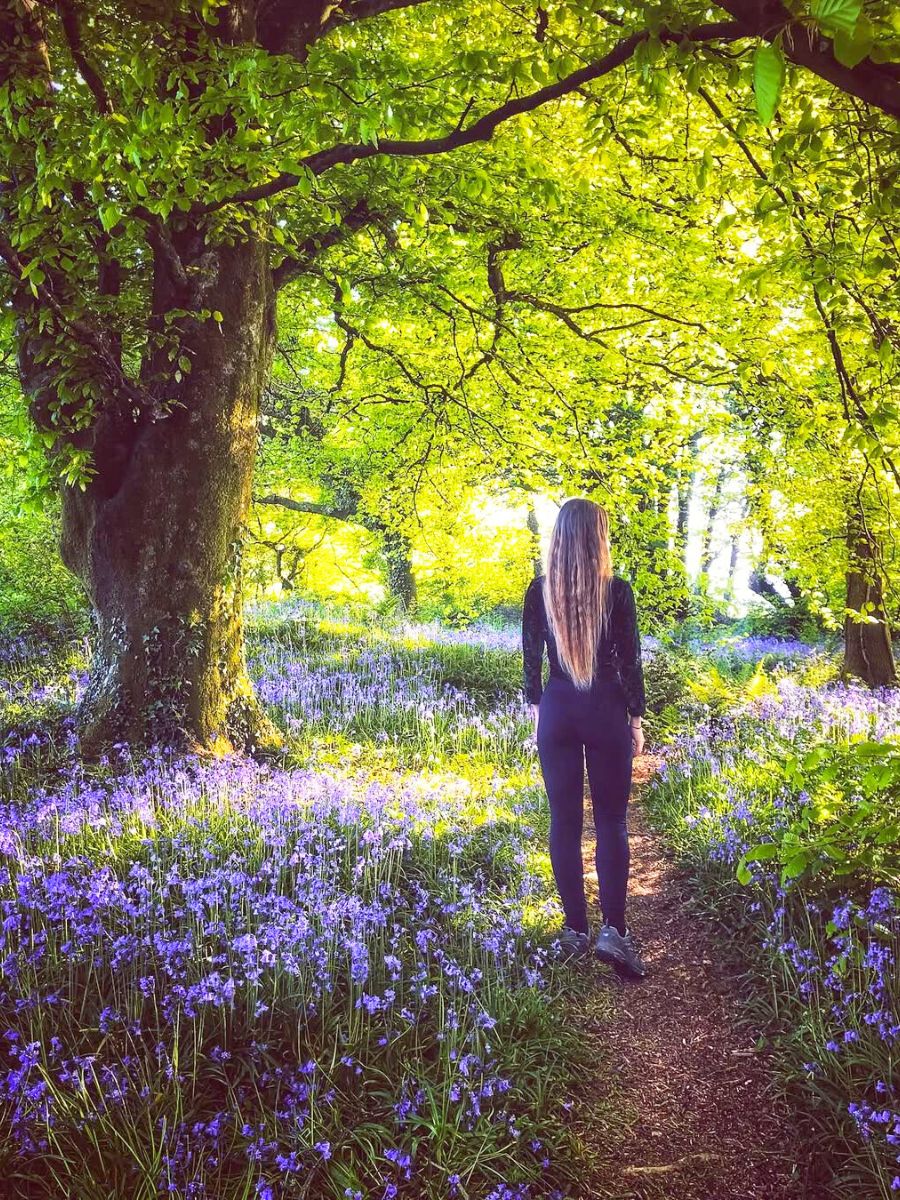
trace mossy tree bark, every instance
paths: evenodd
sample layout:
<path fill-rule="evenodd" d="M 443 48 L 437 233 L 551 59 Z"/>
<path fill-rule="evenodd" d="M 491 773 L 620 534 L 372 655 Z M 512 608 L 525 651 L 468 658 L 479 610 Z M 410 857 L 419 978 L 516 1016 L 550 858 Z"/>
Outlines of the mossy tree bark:
<path fill-rule="evenodd" d="M 386 567 L 386 578 L 390 595 L 395 599 L 404 612 L 411 614 L 415 609 L 417 601 L 416 583 L 411 560 L 411 543 L 404 533 L 386 528 L 383 535 L 383 551 Z"/>
<path fill-rule="evenodd" d="M 63 487 L 62 555 L 67 565 L 81 579 L 93 607 L 96 632 L 89 682 L 80 707 L 83 749 L 90 754 L 116 742 L 169 744 L 199 750 L 264 749 L 277 745 L 277 731 L 261 709 L 249 679 L 244 658 L 241 581 L 241 530 L 250 500 L 261 394 L 271 363 L 275 333 L 275 297 L 266 248 L 251 235 L 240 243 L 201 249 L 203 284 L 194 304 L 221 315 L 221 322 L 187 318 L 179 331 L 181 356 L 191 368 L 167 388 L 164 411 L 128 414 L 111 404 L 89 433 L 97 473 L 85 490 Z M 152 309 L 160 315 L 178 306 L 177 286 L 161 257 L 155 266 Z M 40 405 L 40 379 L 26 337 L 21 338 L 23 374 L 30 381 L 34 404 Z M 149 356 L 144 370 L 148 380 L 159 377 L 166 367 Z"/>

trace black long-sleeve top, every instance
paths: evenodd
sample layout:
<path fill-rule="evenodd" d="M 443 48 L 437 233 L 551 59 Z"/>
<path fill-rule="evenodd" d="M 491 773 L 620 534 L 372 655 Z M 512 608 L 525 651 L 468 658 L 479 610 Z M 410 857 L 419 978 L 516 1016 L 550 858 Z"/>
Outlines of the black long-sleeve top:
<path fill-rule="evenodd" d="M 629 582 L 618 576 L 612 576 L 606 601 L 609 605 L 607 625 L 600 637 L 597 649 L 597 674 L 616 670 L 624 691 L 630 716 L 645 715 L 646 706 L 639 631 L 633 590 Z M 522 636 L 525 700 L 533 704 L 539 703 L 543 690 L 542 673 L 543 650 L 546 643 L 550 677 L 572 680 L 560 663 L 557 647 L 547 619 L 543 594 L 544 575 L 532 580 L 526 591 L 523 607 Z"/>

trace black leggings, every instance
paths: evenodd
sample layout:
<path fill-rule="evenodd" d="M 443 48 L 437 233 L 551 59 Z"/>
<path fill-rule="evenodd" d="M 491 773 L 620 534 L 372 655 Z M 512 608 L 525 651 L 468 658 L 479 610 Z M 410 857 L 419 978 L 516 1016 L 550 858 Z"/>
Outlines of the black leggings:
<path fill-rule="evenodd" d="M 633 747 L 623 687 L 615 677 L 599 678 L 589 692 L 579 692 L 571 682 L 551 676 L 540 702 L 537 739 L 538 752 L 550 808 L 550 859 L 568 927 L 587 932 L 588 925 L 581 850 L 583 819 L 584 770 L 586 761 L 596 835 L 596 864 L 603 921 L 625 933 L 625 900 L 629 869 L 629 849 L 626 817 L 631 785 Z"/>

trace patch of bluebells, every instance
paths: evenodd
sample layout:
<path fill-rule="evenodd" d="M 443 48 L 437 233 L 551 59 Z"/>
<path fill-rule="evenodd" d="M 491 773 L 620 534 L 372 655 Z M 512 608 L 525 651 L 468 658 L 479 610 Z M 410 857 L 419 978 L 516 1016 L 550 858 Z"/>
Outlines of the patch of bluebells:
<path fill-rule="evenodd" d="M 416 622 L 404 621 L 397 632 L 409 643 L 421 646 L 436 645 L 457 645 L 476 646 L 486 650 L 494 650 L 516 653 L 521 649 L 521 629 L 516 625 L 493 626 L 477 621 L 463 628 L 453 628 L 436 621 L 428 622 Z"/>
<path fill-rule="evenodd" d="M 519 694 L 496 699 L 488 707 L 467 692 L 441 679 L 438 663 L 389 642 L 364 644 L 342 663 L 288 658 L 278 643 L 262 641 L 247 656 L 260 698 L 283 718 L 290 735 L 341 733 L 352 738 L 410 748 L 419 761 L 476 750 L 496 764 L 524 765 L 533 758 L 533 739 L 523 700 Z"/>
<path fill-rule="evenodd" d="M 431 646 L 472 646 L 487 650 L 518 652 L 521 647 L 521 631 L 517 624 L 491 624 L 483 620 L 475 620 L 465 626 L 456 628 L 437 621 L 415 621 L 404 619 L 382 633 L 386 640 L 398 640 L 419 648 Z M 298 599 L 247 606 L 250 616 L 257 615 L 264 620 L 274 618 L 295 626 L 300 636 L 307 630 L 318 631 L 328 620 L 322 606 L 318 602 Z M 360 610 L 359 621 L 367 620 L 367 614 Z"/>
<path fill-rule="evenodd" d="M 151 1119 L 159 1148 L 159 1194 L 202 1198 L 220 1195 L 219 1179 L 251 1172 L 251 1192 L 271 1199 L 319 1193 L 355 1152 L 353 1125 L 361 1115 L 384 1135 L 380 1167 L 367 1166 L 365 1197 L 466 1195 L 472 1200 L 564 1200 L 547 1175 L 565 1162 L 530 1096 L 544 1092 L 508 1069 L 505 1016 L 531 993 L 546 997 L 555 945 L 537 945 L 523 924 L 523 908 L 558 919 L 545 874 L 531 871 L 533 798 L 477 803 L 463 778 L 418 779 L 276 770 L 231 757 L 211 764 L 162 752 L 135 766 L 127 746 L 117 747 L 95 774 L 70 761 L 78 745 L 70 716 L 54 735 L 71 765 L 28 786 L 27 766 L 52 747 L 47 730 L 10 735 L 8 762 L 17 784 L 0 795 L 0 1119 L 21 1161 L 39 1173 L 58 1151 L 90 1173 L 96 1126 L 101 1120 L 139 1138 Z M 521 703 L 500 701 L 486 714 L 466 692 L 441 683 L 434 661 L 397 646 L 354 645 L 352 670 L 333 660 L 308 669 L 287 660 L 282 647 L 255 640 L 250 660 L 264 698 L 289 724 L 378 741 L 402 739 L 427 752 L 479 748 L 499 762 L 534 758 Z M 34 686 L 22 647 L 5 698 L 48 709 L 84 692 L 84 670 Z M 450 1117 L 442 1176 L 413 1146 L 436 1101 Z M 499 651 L 518 650 L 518 636 L 462 631 L 448 639 Z M 479 1171 L 479 1153 L 486 1150 L 491 1171 Z M 507 1183 L 495 1183 L 502 1153 Z M 197 1111 L 177 1097 L 202 1097 Z"/>
<path fill-rule="evenodd" d="M 84 688 L 87 676 L 83 666 L 84 645 L 72 632 L 59 628 L 49 642 L 30 635 L 0 636 L 0 795 L 15 788 L 19 778 L 35 767 L 42 769 L 56 759 L 70 759 L 77 748 L 72 705 Z"/>
<path fill-rule="evenodd" d="M 693 653 L 717 660 L 745 663 L 755 663 L 764 660 L 775 661 L 786 665 L 801 661 L 821 652 L 821 648 L 796 639 L 757 635 L 752 635 L 708 641 L 693 639 L 687 644 Z"/>
<path fill-rule="evenodd" d="M 900 894 L 883 884 L 857 893 L 810 892 L 808 885 L 781 884 L 778 870 L 768 860 L 748 863 L 757 899 L 748 900 L 747 908 L 760 922 L 760 943 L 783 967 L 797 1001 L 811 1016 L 800 1023 L 807 1048 L 812 1040 L 816 1056 L 801 1065 L 808 1078 L 828 1081 L 868 1151 L 866 1161 L 879 1175 L 879 1186 L 900 1189 L 900 1091 L 893 1079 L 900 1045 Z M 778 681 L 778 694 L 749 701 L 673 740 L 650 794 L 674 813 L 679 811 L 683 832 L 674 835 L 709 861 L 733 867 L 750 847 L 769 840 L 776 841 L 811 801 L 808 791 L 784 787 L 769 764 L 789 753 L 800 754 L 818 744 L 862 737 L 875 741 L 894 740 L 900 735 L 900 693 L 892 689 L 869 689 L 857 684 L 830 684 L 814 690 L 789 678 Z"/>
<path fill-rule="evenodd" d="M 49 639 L 28 635 L 4 636 L 0 630 L 0 705 L 14 703 L 19 706 L 37 705 L 71 700 L 77 688 L 87 680 L 83 664 L 88 652 L 87 643 L 73 631 L 60 626 Z"/>
<path fill-rule="evenodd" d="M 64 777 L 0 804 L 0 1114 L 21 1159 L 37 1163 L 58 1144 L 82 1145 L 87 1121 L 137 1122 L 153 1110 L 161 1149 L 160 1187 L 185 1196 L 216 1196 L 215 1172 L 234 1170 L 237 1154 L 278 1198 L 345 1157 L 362 1086 L 381 1097 L 367 1117 L 385 1129 L 384 1172 L 368 1181 L 387 1197 L 411 1179 L 426 1194 L 430 1168 L 409 1141 L 436 1096 L 450 1111 L 462 1163 L 485 1138 L 505 1144 L 521 1180 L 491 1195 L 537 1198 L 528 1177 L 539 1178 L 548 1154 L 523 1147 L 510 1104 L 520 1112 L 523 1095 L 504 1067 L 498 998 L 547 989 L 549 952 L 523 926 L 523 906 L 547 903 L 547 879 L 531 870 L 530 803 L 482 803 L 473 823 L 471 787 L 464 779 L 387 778 L 272 769 L 236 757 L 207 762 L 162 753 L 102 778 L 76 765 Z M 218 1096 L 218 1108 L 179 1122 L 159 1099 L 187 1091 Z M 384 1092 L 383 1079 L 395 1079 L 393 1096 Z"/>
<path fill-rule="evenodd" d="M 438 660 L 410 650 L 410 646 L 464 645 L 486 651 L 521 654 L 521 631 L 510 627 L 500 630 L 478 626 L 457 630 L 443 628 L 436 624 L 404 624 L 395 635 L 351 644 L 352 654 L 346 654 L 347 643 L 335 642 L 334 653 L 289 657 L 277 640 L 259 639 L 251 648 L 247 659 L 261 699 L 283 715 L 289 733 L 338 732 L 357 738 L 372 737 L 376 742 L 412 745 L 431 756 L 477 750 L 497 764 L 521 766 L 534 761 L 531 724 L 520 694 L 493 697 L 487 706 L 477 696 L 442 679 Z M 653 638 L 644 638 L 645 647 L 655 643 Z"/>

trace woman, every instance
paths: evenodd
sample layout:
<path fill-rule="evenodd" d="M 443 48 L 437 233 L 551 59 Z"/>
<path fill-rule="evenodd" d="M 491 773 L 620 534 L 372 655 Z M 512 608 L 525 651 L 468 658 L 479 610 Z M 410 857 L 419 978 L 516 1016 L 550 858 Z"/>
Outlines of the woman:
<path fill-rule="evenodd" d="M 629 851 L 626 816 L 631 784 L 633 755 L 642 753 L 645 695 L 635 603 L 630 583 L 612 573 L 607 513 L 602 506 L 585 499 L 571 499 L 561 507 L 551 535 L 546 575 L 532 580 L 524 598 L 522 634 L 525 697 L 533 709 L 539 757 L 550 808 L 550 858 L 565 917 L 561 941 L 570 953 L 582 953 L 591 946 L 581 856 L 584 769 L 586 760 L 596 834 L 596 863 L 603 923 L 593 947 L 599 957 L 634 977 L 644 977 L 645 969 L 624 918 L 629 865 Z M 542 658 L 545 643 L 550 667 L 547 688 L 542 685 Z"/>

